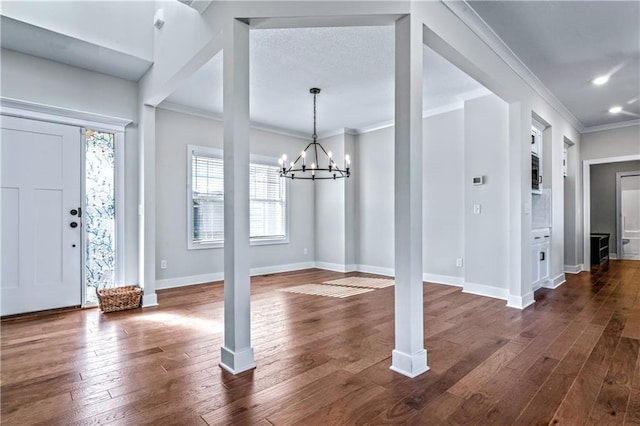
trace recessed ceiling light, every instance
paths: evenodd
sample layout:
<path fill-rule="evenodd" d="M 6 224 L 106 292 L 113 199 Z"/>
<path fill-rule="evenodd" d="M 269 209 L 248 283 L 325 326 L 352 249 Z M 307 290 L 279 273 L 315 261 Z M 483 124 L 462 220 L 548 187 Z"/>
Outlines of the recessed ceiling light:
<path fill-rule="evenodd" d="M 595 85 L 602 85 L 608 82 L 609 81 L 609 77 L 608 75 L 604 75 L 598 77 L 591 81 Z"/>
<path fill-rule="evenodd" d="M 618 113 L 622 111 L 622 107 L 619 106 L 615 106 L 609 109 L 610 114 L 611 113 Z"/>

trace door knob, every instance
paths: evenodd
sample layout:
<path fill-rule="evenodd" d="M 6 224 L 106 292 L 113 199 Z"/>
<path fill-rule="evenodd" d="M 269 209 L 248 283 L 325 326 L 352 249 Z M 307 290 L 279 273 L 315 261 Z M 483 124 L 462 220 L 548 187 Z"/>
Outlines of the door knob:
<path fill-rule="evenodd" d="M 76 228 L 78 225 L 78 223 L 74 221 L 70 223 L 70 227 L 72 228 Z"/>

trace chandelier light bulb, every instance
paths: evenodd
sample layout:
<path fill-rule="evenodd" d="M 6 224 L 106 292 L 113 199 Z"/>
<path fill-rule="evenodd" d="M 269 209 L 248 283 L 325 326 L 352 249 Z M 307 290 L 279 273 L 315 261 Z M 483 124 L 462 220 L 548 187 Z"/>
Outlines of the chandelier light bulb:
<path fill-rule="evenodd" d="M 604 75 L 598 77 L 591 81 L 595 85 L 601 85 L 605 84 L 609 81 L 609 77 L 608 75 Z"/>
<path fill-rule="evenodd" d="M 284 162 L 285 161 L 281 158 L 279 159 L 278 160 L 279 165 L 280 165 L 282 166 Z"/>
<path fill-rule="evenodd" d="M 287 158 L 286 154 L 283 154 L 282 159 L 284 163 L 287 159 Z"/>
<path fill-rule="evenodd" d="M 290 168 L 293 169 L 294 165 L 294 164 L 293 160 L 291 163 L 290 161 Z"/>

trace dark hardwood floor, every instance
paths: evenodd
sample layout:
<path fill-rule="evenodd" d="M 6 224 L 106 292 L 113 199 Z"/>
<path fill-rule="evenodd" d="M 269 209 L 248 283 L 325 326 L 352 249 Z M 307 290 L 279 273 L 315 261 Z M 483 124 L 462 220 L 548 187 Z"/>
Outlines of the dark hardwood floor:
<path fill-rule="evenodd" d="M 222 341 L 222 282 L 159 292 L 160 307 L 101 315 L 97 308 L 1 322 L 1 422 L 6 425 L 47 424 L 260 424 L 459 424 L 488 425 L 515 424 L 640 424 L 640 261 L 611 261 L 603 271 L 567 276 L 567 283 L 555 290 L 539 290 L 535 305 L 522 311 L 506 308 L 504 301 L 461 293 L 459 288 L 433 284 L 425 284 L 425 342 L 431 371 L 411 380 L 389 370 L 393 339 L 393 286 L 345 299 L 276 292 L 280 287 L 341 277 L 345 274 L 313 270 L 259 277 L 252 279 L 253 341 L 258 369 L 233 377 L 218 366 Z"/>

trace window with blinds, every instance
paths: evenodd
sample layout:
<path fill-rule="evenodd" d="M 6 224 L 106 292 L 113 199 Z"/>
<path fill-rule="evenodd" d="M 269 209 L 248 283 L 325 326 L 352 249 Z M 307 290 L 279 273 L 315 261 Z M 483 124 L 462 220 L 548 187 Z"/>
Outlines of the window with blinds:
<path fill-rule="evenodd" d="M 221 246 L 224 241 L 224 185 L 222 151 L 213 149 L 190 147 L 190 177 L 191 184 L 190 205 L 190 248 Z M 251 162 L 249 179 L 250 213 L 250 241 L 255 244 L 287 241 L 286 181 L 279 176 L 279 167 Z"/>

